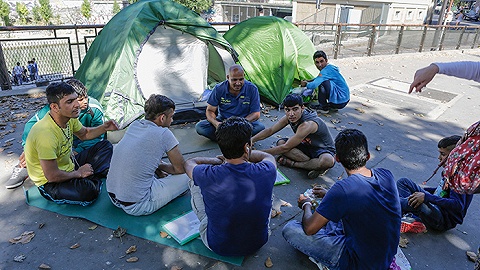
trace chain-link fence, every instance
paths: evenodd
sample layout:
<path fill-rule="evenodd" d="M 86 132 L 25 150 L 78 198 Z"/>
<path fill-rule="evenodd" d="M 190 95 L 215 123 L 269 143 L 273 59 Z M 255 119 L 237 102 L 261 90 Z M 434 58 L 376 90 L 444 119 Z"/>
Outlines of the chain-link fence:
<path fill-rule="evenodd" d="M 37 71 L 39 78 L 50 80 L 60 78 L 73 77 L 74 73 L 73 61 L 70 38 L 40 38 L 36 39 L 32 39 L 0 40 L 0 42 L 5 58 L 5 62 L 10 72 L 17 63 L 18 63 L 26 69 L 29 61 L 35 58 L 37 65 Z"/>

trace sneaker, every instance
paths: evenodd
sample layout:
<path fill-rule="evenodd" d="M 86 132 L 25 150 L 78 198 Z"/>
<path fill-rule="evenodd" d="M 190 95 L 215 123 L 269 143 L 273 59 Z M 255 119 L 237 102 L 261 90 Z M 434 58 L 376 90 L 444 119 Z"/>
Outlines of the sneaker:
<path fill-rule="evenodd" d="M 401 223 L 400 233 L 422 233 L 426 232 L 426 227 L 422 222 L 418 221 L 409 222 L 409 221 L 402 220 Z"/>
<path fill-rule="evenodd" d="M 328 170 L 328 169 L 326 170 L 313 170 L 309 171 L 307 177 L 310 179 L 314 179 L 318 177 L 318 176 L 322 176 L 325 175 Z"/>
<path fill-rule="evenodd" d="M 7 189 L 13 189 L 22 185 L 27 177 L 28 177 L 28 173 L 26 168 L 22 168 L 15 166 L 13 170 L 13 172 L 11 176 L 7 181 L 5 185 Z"/>
<path fill-rule="evenodd" d="M 309 257 L 309 260 L 316 264 L 319 269 L 322 270 L 329 270 L 328 267 L 322 265 L 320 262 L 316 261 L 313 257 Z"/>

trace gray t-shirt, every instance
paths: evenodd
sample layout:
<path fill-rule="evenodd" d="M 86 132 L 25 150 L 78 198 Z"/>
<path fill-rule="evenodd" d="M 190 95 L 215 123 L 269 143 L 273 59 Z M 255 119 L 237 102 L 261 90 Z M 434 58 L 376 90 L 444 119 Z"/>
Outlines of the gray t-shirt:
<path fill-rule="evenodd" d="M 155 171 L 159 165 L 163 156 L 179 143 L 171 131 L 167 128 L 158 126 L 151 121 L 142 119 L 134 121 L 129 127 L 124 136 L 114 149 L 110 167 L 106 182 L 107 191 L 115 194 L 116 198 L 125 202 L 139 202 L 146 196 L 150 196 L 150 189 L 155 177 Z"/>

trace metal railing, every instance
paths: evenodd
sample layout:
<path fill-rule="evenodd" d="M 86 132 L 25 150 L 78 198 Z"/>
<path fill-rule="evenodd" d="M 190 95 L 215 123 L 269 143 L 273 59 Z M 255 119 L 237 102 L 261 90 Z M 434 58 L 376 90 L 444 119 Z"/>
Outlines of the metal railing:
<path fill-rule="evenodd" d="M 325 51 L 328 55 L 332 55 L 334 59 L 358 56 L 384 55 L 439 50 L 445 50 L 473 48 L 478 47 L 478 42 L 480 26 L 459 26 L 447 25 L 439 26 L 435 25 L 371 24 L 340 24 L 326 23 L 322 24 L 300 23 L 296 25 L 309 36 L 316 47 Z"/>
<path fill-rule="evenodd" d="M 386 24 L 353 24 L 331 23 L 297 23 L 296 25 L 311 39 L 317 49 L 321 49 L 335 59 L 357 56 L 383 55 L 436 50 L 454 50 L 478 47 L 480 26 L 453 26 Z M 26 66 L 29 60 L 36 57 L 39 75 L 44 77 L 53 76 L 59 76 L 63 79 L 73 76 L 80 65 L 87 51 L 104 25 L 73 25 L 68 26 L 35 26 L 13 27 L 0 27 L 0 45 L 3 51 L 5 59 L 0 59 L 5 62 L 10 71 L 18 62 Z M 211 23 L 221 34 L 227 31 L 237 23 Z"/>

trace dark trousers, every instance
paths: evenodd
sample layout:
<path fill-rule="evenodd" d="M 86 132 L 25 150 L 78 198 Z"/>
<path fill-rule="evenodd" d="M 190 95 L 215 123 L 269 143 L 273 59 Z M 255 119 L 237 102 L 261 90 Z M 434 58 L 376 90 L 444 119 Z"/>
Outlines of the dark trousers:
<path fill-rule="evenodd" d="M 327 81 L 322 82 L 320 86 L 318 88 L 318 93 L 317 98 L 318 96 L 318 101 L 321 107 L 321 109 L 326 110 L 331 108 L 334 109 L 341 109 L 345 107 L 348 103 L 348 100 L 347 102 L 338 104 L 329 102 L 328 100 L 330 96 L 331 88 L 331 84 L 330 80 L 325 80 Z"/>
<path fill-rule="evenodd" d="M 88 205 L 94 201 L 99 195 L 102 181 L 108 171 L 113 151 L 113 146 L 109 141 L 104 140 L 97 143 L 90 148 L 81 152 L 75 156 L 75 169 L 76 169 L 85 164 L 91 164 L 94 170 L 94 174 L 86 178 L 76 178 L 61 182 L 56 183 L 50 182 L 38 187 L 41 195 L 47 199 L 55 202 L 59 204 L 78 204 L 84 206 Z"/>
<path fill-rule="evenodd" d="M 402 212 L 403 213 L 412 213 L 421 218 L 423 223 L 429 228 L 439 231 L 444 231 L 445 229 L 444 221 L 442 213 L 437 205 L 426 202 L 422 203 L 419 207 L 415 208 L 411 207 L 408 203 L 408 197 L 415 192 L 429 193 L 422 188 L 411 180 L 406 178 L 402 178 L 397 181 L 397 187 L 399 194 Z"/>

